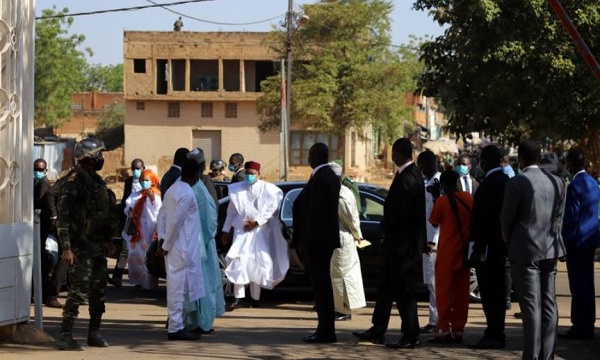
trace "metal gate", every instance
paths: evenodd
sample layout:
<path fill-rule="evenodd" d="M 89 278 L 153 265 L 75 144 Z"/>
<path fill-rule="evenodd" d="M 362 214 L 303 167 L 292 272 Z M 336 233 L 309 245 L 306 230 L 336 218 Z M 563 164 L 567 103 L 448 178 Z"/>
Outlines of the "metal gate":
<path fill-rule="evenodd" d="M 34 0 L 2 0 L 0 7 L 0 275 L 0 326 L 28 320 L 29 314 L 33 256 L 33 161 L 32 155 L 33 143 L 33 88 Z"/>
<path fill-rule="evenodd" d="M 221 154 L 221 130 L 212 131 L 198 130 L 193 130 L 193 139 L 192 144 L 193 148 L 200 147 L 204 152 L 208 168 L 211 160 L 218 159 L 222 159 Z M 227 162 L 227 159 L 224 160 Z"/>

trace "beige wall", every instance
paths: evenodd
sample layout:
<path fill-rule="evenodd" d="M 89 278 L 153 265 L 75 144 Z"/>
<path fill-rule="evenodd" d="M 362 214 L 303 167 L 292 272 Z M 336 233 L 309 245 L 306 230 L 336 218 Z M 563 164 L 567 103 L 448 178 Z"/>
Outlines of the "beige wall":
<path fill-rule="evenodd" d="M 148 164 L 154 164 L 158 166 L 159 176 L 166 171 L 176 149 L 180 147 L 192 148 L 192 130 L 221 130 L 221 155 L 227 163 L 230 153 L 241 152 L 247 160 L 255 160 L 262 164 L 261 174 L 271 178 L 277 178 L 279 166 L 279 132 L 261 134 L 257 127 L 258 120 L 255 111 L 254 103 L 246 102 L 238 102 L 238 117 L 234 119 L 224 117 L 224 103 L 213 103 L 213 118 L 200 118 L 200 102 L 180 102 L 180 118 L 167 118 L 168 102 L 160 101 L 145 101 L 145 110 L 141 111 L 137 109 L 135 101 L 126 101 L 125 143 L 125 165 L 135 158 L 141 158 Z"/>

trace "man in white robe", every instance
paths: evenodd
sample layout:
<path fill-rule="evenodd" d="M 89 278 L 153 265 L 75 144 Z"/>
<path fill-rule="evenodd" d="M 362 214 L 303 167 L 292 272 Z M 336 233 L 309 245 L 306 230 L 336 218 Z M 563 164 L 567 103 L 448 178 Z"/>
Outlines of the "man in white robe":
<path fill-rule="evenodd" d="M 356 203 L 356 197 L 352 191 L 348 186 L 342 185 L 340 189 L 338 209 L 340 242 L 341 246 L 335 249 L 331 261 L 330 272 L 333 290 L 334 304 L 336 311 L 336 320 L 341 321 L 350 320 L 352 310 L 364 307 L 366 306 L 359 255 L 357 251 L 357 242 L 362 241 L 362 235 L 358 210 Z M 336 175 L 341 179 L 342 171 L 342 166 L 332 161 L 329 165 Z"/>
<path fill-rule="evenodd" d="M 183 165 L 181 178 L 172 185 L 165 197 L 159 216 L 159 234 L 164 235 L 162 247 L 165 253 L 167 280 L 168 332 L 168 340 L 196 340 L 200 337 L 188 333 L 184 326 L 183 315 L 183 309 L 184 299 L 193 302 L 205 295 L 204 280 L 200 255 L 200 243 L 199 239 L 201 235 L 198 208 L 195 195 L 192 188 L 199 179 L 199 165 L 194 159 L 187 159 Z"/>
<path fill-rule="evenodd" d="M 227 217 L 223 227 L 222 242 L 227 244 L 229 232 L 233 230 L 233 240 L 232 245 L 226 257 L 227 265 L 225 272 L 228 278 L 234 285 L 235 302 L 229 306 L 228 310 L 243 307 L 257 307 L 260 295 L 261 288 L 271 289 L 284 279 L 289 267 L 288 245 L 282 235 L 281 226 L 278 216 L 283 193 L 277 186 L 258 179 L 260 172 L 260 164 L 253 161 L 245 162 L 246 181 L 230 184 L 229 189 L 230 202 L 227 211 Z M 245 287 L 248 283 L 252 300 L 248 303 L 242 302 L 245 295 Z"/>
<path fill-rule="evenodd" d="M 429 319 L 428 324 L 421 328 L 421 334 L 427 334 L 434 333 L 438 323 L 437 305 L 435 287 L 435 266 L 437 250 L 437 245 L 439 237 L 439 227 L 434 227 L 428 220 L 426 223 L 427 246 L 426 251 L 422 255 L 423 281 L 427 287 L 429 292 Z M 439 196 L 439 181 L 441 173 L 437 169 L 437 160 L 435 154 L 429 150 L 421 153 L 417 159 L 417 163 L 424 177 L 425 188 L 426 192 L 425 197 L 425 217 L 429 220 L 433 207 L 435 198 Z"/>

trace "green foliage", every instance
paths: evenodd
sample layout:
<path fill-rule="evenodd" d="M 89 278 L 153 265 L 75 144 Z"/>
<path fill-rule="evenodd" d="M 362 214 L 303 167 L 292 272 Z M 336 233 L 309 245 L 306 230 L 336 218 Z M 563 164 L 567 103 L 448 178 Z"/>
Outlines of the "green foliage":
<path fill-rule="evenodd" d="M 125 111 L 123 103 L 117 102 L 113 102 L 112 104 L 105 106 L 98 118 L 98 121 L 96 137 L 103 141 L 108 150 L 112 150 L 124 144 L 124 125 Z"/>
<path fill-rule="evenodd" d="M 72 116 L 71 103 L 72 93 L 83 87 L 86 64 L 84 53 L 76 49 L 86 40 L 83 35 L 68 34 L 68 30 L 74 19 L 70 17 L 61 17 L 40 20 L 36 23 L 35 50 L 35 120 L 38 125 L 45 125 L 51 127 L 58 127 Z M 54 5 L 53 9 L 43 9 L 42 16 L 58 15 L 68 13 L 68 8 L 58 11 Z M 85 50 L 91 55 L 90 49 Z"/>
<path fill-rule="evenodd" d="M 546 0 L 513 1 L 498 0 L 450 1 L 446 0 L 418 0 L 413 4 L 416 9 L 429 11 L 440 24 L 448 27 L 444 34 L 422 45 L 422 56 L 426 69 L 418 84 L 426 95 L 440 98 L 443 105 L 449 110 L 451 131 L 463 134 L 473 131 L 483 131 L 502 140 L 516 142 L 526 137 L 542 140 L 548 138 L 556 140 L 574 139 L 578 140 L 595 131 L 600 125 L 600 87 Z M 584 0 L 573 2 L 562 1 L 563 5 L 594 55 L 600 56 L 600 3 L 596 0 Z"/>
<path fill-rule="evenodd" d="M 84 91 L 116 92 L 123 92 L 123 64 L 111 65 L 105 65 L 97 64 L 87 66 L 85 74 L 85 86 Z"/>
<path fill-rule="evenodd" d="M 292 78 L 292 103 L 291 116 L 293 125 L 338 135 L 349 128 L 365 130 L 372 126 L 390 141 L 401 135 L 406 127 L 414 127 L 411 110 L 405 103 L 405 94 L 414 92 L 421 67 L 416 51 L 403 48 L 390 51 L 390 14 L 393 3 L 382 0 L 349 0 L 330 2 L 324 0 L 316 4 L 303 6 L 302 12 L 310 19 L 297 25 L 293 32 L 292 51 L 294 60 Z M 261 118 L 260 127 L 262 131 L 280 127 L 281 87 L 280 74 L 263 81 L 261 85 L 264 95 L 258 99 L 257 110 Z M 282 31 L 274 31 L 270 42 L 277 45 L 273 48 L 285 59 L 286 37 Z"/>

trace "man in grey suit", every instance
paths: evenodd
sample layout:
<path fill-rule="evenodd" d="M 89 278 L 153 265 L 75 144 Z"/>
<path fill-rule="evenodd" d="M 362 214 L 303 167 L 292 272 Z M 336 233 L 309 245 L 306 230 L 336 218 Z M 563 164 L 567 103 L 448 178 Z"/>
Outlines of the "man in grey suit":
<path fill-rule="evenodd" d="M 500 218 L 503 237 L 508 244 L 508 255 L 512 268 L 512 276 L 523 317 L 524 344 L 523 359 L 553 359 L 556 336 L 558 316 L 555 298 L 555 282 L 558 259 L 563 259 L 565 254 L 560 228 L 560 218 L 565 198 L 565 183 L 557 177 L 541 170 L 538 166 L 541 157 L 539 143 L 527 139 L 518 146 L 519 167 L 524 171 L 507 182 Z"/>

